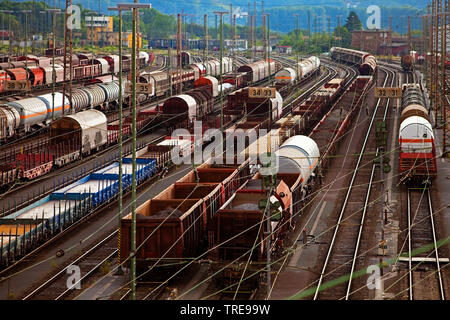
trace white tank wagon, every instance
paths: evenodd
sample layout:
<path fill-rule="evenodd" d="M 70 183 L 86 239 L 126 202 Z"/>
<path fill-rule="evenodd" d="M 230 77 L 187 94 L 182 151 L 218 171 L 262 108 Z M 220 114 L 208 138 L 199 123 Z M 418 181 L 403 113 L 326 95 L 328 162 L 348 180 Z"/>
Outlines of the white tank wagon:
<path fill-rule="evenodd" d="M 107 83 L 99 84 L 97 85 L 105 91 L 105 101 L 103 101 L 109 103 L 112 102 L 117 101 L 119 97 L 119 88 L 118 81 L 115 81 Z"/>
<path fill-rule="evenodd" d="M 276 73 L 275 76 L 275 80 L 276 84 L 285 85 L 291 84 L 295 82 L 297 77 L 297 75 L 296 71 L 292 68 L 288 67 L 289 68 L 284 68 Z"/>
<path fill-rule="evenodd" d="M 410 116 L 403 121 L 400 126 L 399 137 L 400 146 L 403 153 L 432 153 L 434 144 L 434 135 L 432 127 L 430 123 L 424 118 L 420 116 Z"/>
<path fill-rule="evenodd" d="M 276 152 L 276 156 L 278 157 L 278 173 L 283 174 L 301 173 L 301 186 L 303 187 L 308 184 L 312 177 L 314 177 L 314 171 L 318 163 L 320 155 L 319 149 L 315 141 L 306 136 L 298 135 L 290 138 L 284 142 Z"/>
<path fill-rule="evenodd" d="M 90 105 L 89 107 L 92 108 L 99 106 L 102 106 L 103 104 L 106 100 L 106 93 L 104 89 L 97 85 L 92 85 L 94 86 L 89 86 L 81 89 L 91 96 Z"/>
<path fill-rule="evenodd" d="M 62 117 L 52 123 L 50 131 L 50 138 L 57 143 L 66 140 L 74 140 L 80 143 L 79 144 L 81 154 L 89 154 L 94 150 L 100 150 L 103 146 L 107 144 L 107 117 L 101 112 L 94 109 L 90 109 L 75 114 Z"/>
<path fill-rule="evenodd" d="M 75 112 L 79 112 L 91 106 L 91 102 L 92 96 L 86 91 L 82 89 L 77 88 L 72 91 L 72 105 L 73 109 Z"/>
<path fill-rule="evenodd" d="M 20 116 L 19 126 L 24 128 L 25 133 L 26 132 L 30 131 L 32 126 L 45 123 L 48 120 L 52 119 L 52 114 L 54 111 L 54 117 L 58 117 L 62 115 L 63 109 L 63 93 L 56 92 L 54 100 L 54 106 L 53 108 L 52 95 L 50 94 L 14 101 L 7 104 L 18 112 Z M 64 95 L 64 109 L 67 114 L 70 108 L 68 99 Z"/>
<path fill-rule="evenodd" d="M 320 60 L 318 57 L 312 56 L 298 63 L 298 79 L 300 80 L 306 77 L 313 72 L 317 70 L 320 66 Z"/>

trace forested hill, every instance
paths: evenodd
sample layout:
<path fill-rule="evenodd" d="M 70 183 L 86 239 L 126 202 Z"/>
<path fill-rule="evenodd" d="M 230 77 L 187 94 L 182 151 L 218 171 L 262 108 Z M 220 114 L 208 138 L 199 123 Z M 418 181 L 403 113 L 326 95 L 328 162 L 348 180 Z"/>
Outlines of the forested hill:
<path fill-rule="evenodd" d="M 264 11 L 269 12 L 271 29 L 287 33 L 295 27 L 294 13 L 299 13 L 299 28 L 308 29 L 308 10 L 311 18 L 311 27 L 318 31 L 328 30 L 328 21 L 326 17 L 330 17 L 330 26 L 332 31 L 337 25 L 338 15 L 342 23 L 351 11 L 355 11 L 365 26 L 368 15 L 366 11 L 369 5 L 378 5 L 381 9 L 382 28 L 388 28 L 389 15 L 393 17 L 392 28 L 398 32 L 405 33 L 407 29 L 407 17 L 411 16 L 412 29 L 420 29 L 422 24 L 420 16 L 426 12 L 427 1 L 421 0 L 362 0 L 358 1 L 342 0 L 264 0 Z M 246 24 L 246 18 L 238 16 L 248 11 L 249 2 L 253 12 L 253 1 L 235 0 L 160 0 L 156 1 L 148 0 L 139 0 L 139 3 L 151 3 L 153 8 L 167 15 L 181 13 L 182 9 L 186 13 L 195 15 L 187 17 L 187 22 L 193 21 L 197 23 L 203 23 L 203 14 L 208 13 L 210 26 L 214 24 L 214 11 L 221 9 L 229 10 L 231 2 L 233 6 L 233 13 L 237 15 L 237 24 Z M 89 8 L 98 12 L 100 10 L 102 14 L 112 14 L 107 11 L 108 6 L 112 6 L 125 1 L 119 0 L 72 0 L 73 4 L 80 4 L 85 8 Z M 64 4 L 65 0 L 46 0 L 47 5 Z M 257 1 L 257 14 L 261 13 L 261 1 Z M 229 24 L 229 16 L 225 16 L 225 22 Z M 261 25 L 260 18 L 256 24 Z"/>

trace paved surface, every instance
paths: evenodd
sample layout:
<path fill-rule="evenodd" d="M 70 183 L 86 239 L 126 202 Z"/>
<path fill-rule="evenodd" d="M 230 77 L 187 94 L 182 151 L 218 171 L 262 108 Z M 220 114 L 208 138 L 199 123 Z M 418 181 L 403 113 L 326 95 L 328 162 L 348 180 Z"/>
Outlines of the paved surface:
<path fill-rule="evenodd" d="M 85 222 L 51 245 L 38 253 L 38 259 L 40 263 L 27 266 L 26 262 L 20 265 L 22 272 L 14 274 L 7 279 L 0 282 L 0 299 L 16 299 L 21 297 L 32 288 L 42 281 L 42 279 L 53 273 L 69 263 L 72 258 L 87 250 L 100 240 L 104 236 L 117 228 L 117 222 L 118 208 L 115 204 L 111 209 Z M 187 165 L 183 165 L 173 172 L 169 174 L 162 180 L 160 180 L 150 186 L 144 186 L 139 189 L 137 193 L 137 206 L 158 194 L 168 186 L 179 179 L 187 173 L 192 167 Z M 130 209 L 130 198 L 129 196 L 124 199 L 124 215 L 128 214 Z M 61 258 L 56 258 L 55 254 L 59 249 L 63 249 L 66 254 Z"/>

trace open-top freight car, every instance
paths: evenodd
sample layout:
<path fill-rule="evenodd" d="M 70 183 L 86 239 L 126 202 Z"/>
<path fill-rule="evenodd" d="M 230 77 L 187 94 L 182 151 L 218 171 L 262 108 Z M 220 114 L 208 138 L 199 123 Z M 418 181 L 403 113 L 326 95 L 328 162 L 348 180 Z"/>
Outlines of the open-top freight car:
<path fill-rule="evenodd" d="M 214 237 L 209 237 L 210 247 L 215 249 L 211 251 L 210 256 L 216 263 L 212 265 L 213 271 L 218 273 L 216 278 L 223 288 L 238 283 L 241 278 L 254 274 L 251 279 L 243 283 L 241 289 L 245 290 L 248 286 L 252 290 L 256 287 L 261 275 L 261 264 L 265 261 L 268 250 L 274 258 L 283 247 L 283 243 L 299 212 L 308 188 L 312 186 L 319 157 L 318 147 L 313 140 L 305 136 L 294 136 L 285 141 L 275 153 L 277 159 L 277 179 L 273 188 L 266 186 L 262 174 L 257 173 L 240 188 L 218 211 L 213 220 Z M 264 236 L 267 229 L 267 216 L 266 209 L 270 215 L 271 247 L 267 248 L 267 242 Z M 245 151 L 251 158 L 257 157 L 267 151 L 259 149 L 255 152 Z M 266 136 L 259 138 L 255 144 L 264 144 Z M 246 268 L 245 260 L 250 262 Z M 268 189 L 272 190 L 268 197 Z"/>
<path fill-rule="evenodd" d="M 331 58 L 336 61 L 358 66 L 361 75 L 375 75 L 377 67 L 377 62 L 374 56 L 367 52 L 360 51 L 344 48 L 334 47 L 330 49 L 331 54 Z"/>
<path fill-rule="evenodd" d="M 138 249 L 136 253 L 138 268 L 144 268 L 148 266 L 163 265 L 169 260 L 173 263 L 195 256 L 202 251 L 206 249 L 207 239 L 210 234 L 207 229 L 208 223 L 214 216 L 218 208 L 242 185 L 249 173 L 248 162 L 238 165 L 218 165 L 209 160 L 170 186 L 155 197 L 147 201 L 136 210 L 136 245 Z M 131 213 L 122 219 L 120 249 L 122 260 L 130 255 L 131 250 L 130 245 L 131 241 Z"/>

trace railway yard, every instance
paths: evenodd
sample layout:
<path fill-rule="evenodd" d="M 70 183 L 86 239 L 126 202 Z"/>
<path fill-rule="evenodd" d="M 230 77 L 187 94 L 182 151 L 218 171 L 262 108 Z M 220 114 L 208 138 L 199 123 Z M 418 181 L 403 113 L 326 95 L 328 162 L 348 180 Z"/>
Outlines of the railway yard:
<path fill-rule="evenodd" d="M 297 56 L 277 53 L 251 58 L 239 53 L 220 57 L 216 51 L 202 54 L 179 49 L 172 58 L 142 49 L 121 59 L 115 54 L 72 54 L 69 68 L 61 51 L 43 57 L 32 55 L 0 58 L 0 300 L 448 300 L 450 296 L 450 166 L 441 114 L 434 105 L 427 79 L 428 71 L 411 55 L 403 56 L 400 63 L 379 58 L 369 52 L 334 46 L 325 54 Z M 9 82 L 31 81 L 30 91 L 7 90 Z"/>

